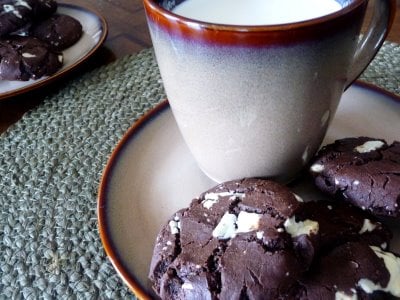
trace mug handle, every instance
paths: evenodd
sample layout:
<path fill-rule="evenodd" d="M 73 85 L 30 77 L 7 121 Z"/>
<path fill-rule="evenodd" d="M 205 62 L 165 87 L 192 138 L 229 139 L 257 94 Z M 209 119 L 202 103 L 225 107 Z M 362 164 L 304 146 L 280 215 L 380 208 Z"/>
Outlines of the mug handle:
<path fill-rule="evenodd" d="M 354 56 L 352 68 L 348 75 L 347 81 L 345 85 L 347 89 L 359 76 L 367 67 L 375 56 L 382 45 L 390 29 L 394 19 L 396 8 L 396 0 L 374 0 L 374 8 L 370 23 L 366 32 L 361 40 L 359 41 L 357 49 Z"/>

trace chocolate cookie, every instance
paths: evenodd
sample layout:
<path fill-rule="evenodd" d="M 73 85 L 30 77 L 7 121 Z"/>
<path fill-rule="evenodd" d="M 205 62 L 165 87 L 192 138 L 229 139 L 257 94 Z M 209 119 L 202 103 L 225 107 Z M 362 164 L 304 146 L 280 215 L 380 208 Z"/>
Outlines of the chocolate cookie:
<path fill-rule="evenodd" d="M 304 267 L 291 246 L 291 239 L 284 229 L 283 222 L 292 216 L 300 204 L 290 191 L 279 185 L 269 181 L 247 179 L 222 184 L 202 194 L 199 199 L 193 200 L 189 208 L 179 211 L 161 231 L 157 239 L 151 264 L 149 276 L 153 283 L 155 291 L 164 299 L 196 299 L 202 295 L 203 299 L 237 299 L 241 297 L 260 298 L 278 298 L 285 294 L 295 282 L 300 272 Z"/>
<path fill-rule="evenodd" d="M 32 16 L 33 21 L 41 20 L 46 19 L 52 15 L 57 11 L 58 5 L 56 1 L 54 0 L 24 0 L 31 4 L 32 9 L 33 17 Z"/>
<path fill-rule="evenodd" d="M 352 204 L 370 212 L 378 216 L 383 216 L 400 217 L 400 142 L 395 142 L 389 146 L 384 140 L 365 137 L 359 137 L 357 138 L 349 138 L 338 140 L 333 143 L 322 148 L 317 155 L 310 169 L 312 175 L 315 179 L 315 183 L 318 188 L 327 193 L 336 196 L 347 201 Z"/>
<path fill-rule="evenodd" d="M 48 17 L 56 11 L 57 7 L 56 1 L 50 0 L 0 0 L 0 36 L 4 36 L 20 29 L 26 26 L 30 23 L 37 19 L 42 19 Z"/>
<path fill-rule="evenodd" d="M 63 60 L 63 54 L 51 51 L 47 44 L 33 37 L 20 37 L 16 36 L 0 42 L 0 80 L 20 80 L 25 81 L 31 79 L 37 79 L 43 76 L 51 75 L 61 68 Z"/>
<path fill-rule="evenodd" d="M 377 246 L 385 250 L 388 249 L 392 234 L 389 228 L 366 212 L 351 205 L 343 202 L 312 201 L 303 204 L 301 208 L 296 212 L 294 220 L 299 223 L 308 220 L 312 220 L 318 223 L 319 229 L 317 234 L 312 236 L 305 235 L 299 236 L 293 239 L 294 245 L 298 252 L 302 253 L 302 257 L 311 261 L 317 256 L 320 256 L 334 248 L 347 242 L 362 241 L 369 245 Z M 287 220 L 286 227 L 289 224 Z"/>
<path fill-rule="evenodd" d="M 327 254 L 317 259 L 314 263 L 311 270 L 300 280 L 301 287 L 298 291 L 298 299 L 318 300 L 321 299 L 395 299 L 400 297 L 400 257 L 390 252 L 385 251 L 378 247 L 374 246 L 370 246 L 363 242 L 349 242 L 335 248 Z"/>
<path fill-rule="evenodd" d="M 43 41 L 47 42 L 53 50 L 61 51 L 71 46 L 77 42 L 81 37 L 83 32 L 82 30 L 82 26 L 79 21 L 70 16 L 58 14 L 56 14 L 45 20 L 34 25 L 31 29 L 31 35 L 36 37 Z"/>
<path fill-rule="evenodd" d="M 0 0 L 0 36 L 3 36 L 19 29 L 24 26 L 32 20 L 32 8 L 27 1 L 15 0 Z"/>
<path fill-rule="evenodd" d="M 315 259 L 338 245 L 351 241 L 366 240 L 372 244 L 386 246 L 389 241 L 391 234 L 385 226 L 371 219 L 367 219 L 365 213 L 353 207 L 347 207 L 321 202 L 307 204 L 285 187 L 271 181 L 256 179 L 245 179 L 221 184 L 202 194 L 191 202 L 190 207 L 177 212 L 161 230 L 157 238 L 151 263 L 149 277 L 157 294 L 164 299 L 293 299 L 304 292 L 305 287 L 301 282 L 313 264 Z M 329 218 L 343 211 L 347 212 L 342 216 Z M 323 214 L 318 214 L 319 209 Z"/>

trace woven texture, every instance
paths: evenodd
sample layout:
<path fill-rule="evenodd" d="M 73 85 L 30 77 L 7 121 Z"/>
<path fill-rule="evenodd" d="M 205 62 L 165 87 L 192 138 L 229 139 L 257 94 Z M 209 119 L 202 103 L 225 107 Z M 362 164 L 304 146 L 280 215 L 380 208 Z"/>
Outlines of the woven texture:
<path fill-rule="evenodd" d="M 400 95 L 400 45 L 393 43 L 385 42 L 382 47 L 374 59 L 369 66 L 360 77 L 361 80 L 377 85 L 395 94 Z"/>
<path fill-rule="evenodd" d="M 146 111 L 165 98 L 164 92 L 152 50 L 148 49 L 134 56 L 129 56 L 66 83 L 64 87 L 46 98 L 43 103 L 28 113 L 0 137 L 0 299 L 125 299 L 134 297 L 118 276 L 106 257 L 99 239 L 96 216 L 97 187 L 108 158 L 116 144 L 130 125 Z M 400 72 L 400 47 L 394 44 L 385 44 L 375 60 L 361 77 L 366 80 L 399 94 Z"/>

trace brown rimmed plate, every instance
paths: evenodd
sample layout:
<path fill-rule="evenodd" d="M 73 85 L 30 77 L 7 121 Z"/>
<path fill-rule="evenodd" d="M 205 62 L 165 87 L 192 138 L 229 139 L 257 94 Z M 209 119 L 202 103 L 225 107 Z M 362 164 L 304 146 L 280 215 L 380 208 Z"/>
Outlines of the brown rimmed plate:
<path fill-rule="evenodd" d="M 106 38 L 108 31 L 106 20 L 99 14 L 86 8 L 74 5 L 66 4 L 58 4 L 57 13 L 69 15 L 80 21 L 83 28 L 83 34 L 80 40 L 74 45 L 64 51 L 63 50 L 64 60 L 64 64 L 62 68 L 53 75 L 34 80 L 24 81 L 12 81 L 0 80 L 0 100 L 6 99 L 44 86 L 64 76 L 76 68 L 94 54 L 97 49 L 102 45 Z"/>
<path fill-rule="evenodd" d="M 149 112 L 132 126 L 117 145 L 110 158 L 104 171 L 99 189 L 98 210 L 98 218 L 101 239 L 106 252 L 118 273 L 134 293 L 141 298 L 154 298 L 147 276 L 155 238 L 160 228 L 175 211 L 188 205 L 191 199 L 215 184 L 200 171 L 182 139 L 172 115 L 168 102 L 165 101 Z M 363 135 L 387 139 L 389 143 L 400 138 L 400 98 L 378 89 L 357 84 L 350 87 L 344 94 L 334 119 L 323 143 L 329 143 L 338 138 Z M 300 179 L 291 188 L 304 199 L 315 200 L 324 198 L 310 183 Z M 393 222 L 392 227 L 395 237 L 392 243 L 392 249 L 400 252 L 400 222 Z"/>

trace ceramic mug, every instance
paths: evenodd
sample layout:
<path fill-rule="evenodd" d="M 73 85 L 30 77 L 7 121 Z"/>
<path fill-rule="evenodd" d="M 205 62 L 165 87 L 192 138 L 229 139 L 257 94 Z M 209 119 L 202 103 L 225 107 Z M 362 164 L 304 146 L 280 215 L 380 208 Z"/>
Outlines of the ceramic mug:
<path fill-rule="evenodd" d="M 212 179 L 217 182 L 246 177 L 265 177 L 285 182 L 293 178 L 307 163 L 320 146 L 343 92 L 367 66 L 382 44 L 392 22 L 396 5 L 395 0 L 375 0 L 372 19 L 362 40 L 360 34 L 368 0 L 337 0 L 342 7 L 339 11 L 314 19 L 288 24 L 261 26 L 241 26 L 214 24 L 193 20 L 175 14 L 170 11 L 179 0 L 143 0 L 156 57 L 167 96 L 175 119 L 186 143 L 201 169 Z"/>

